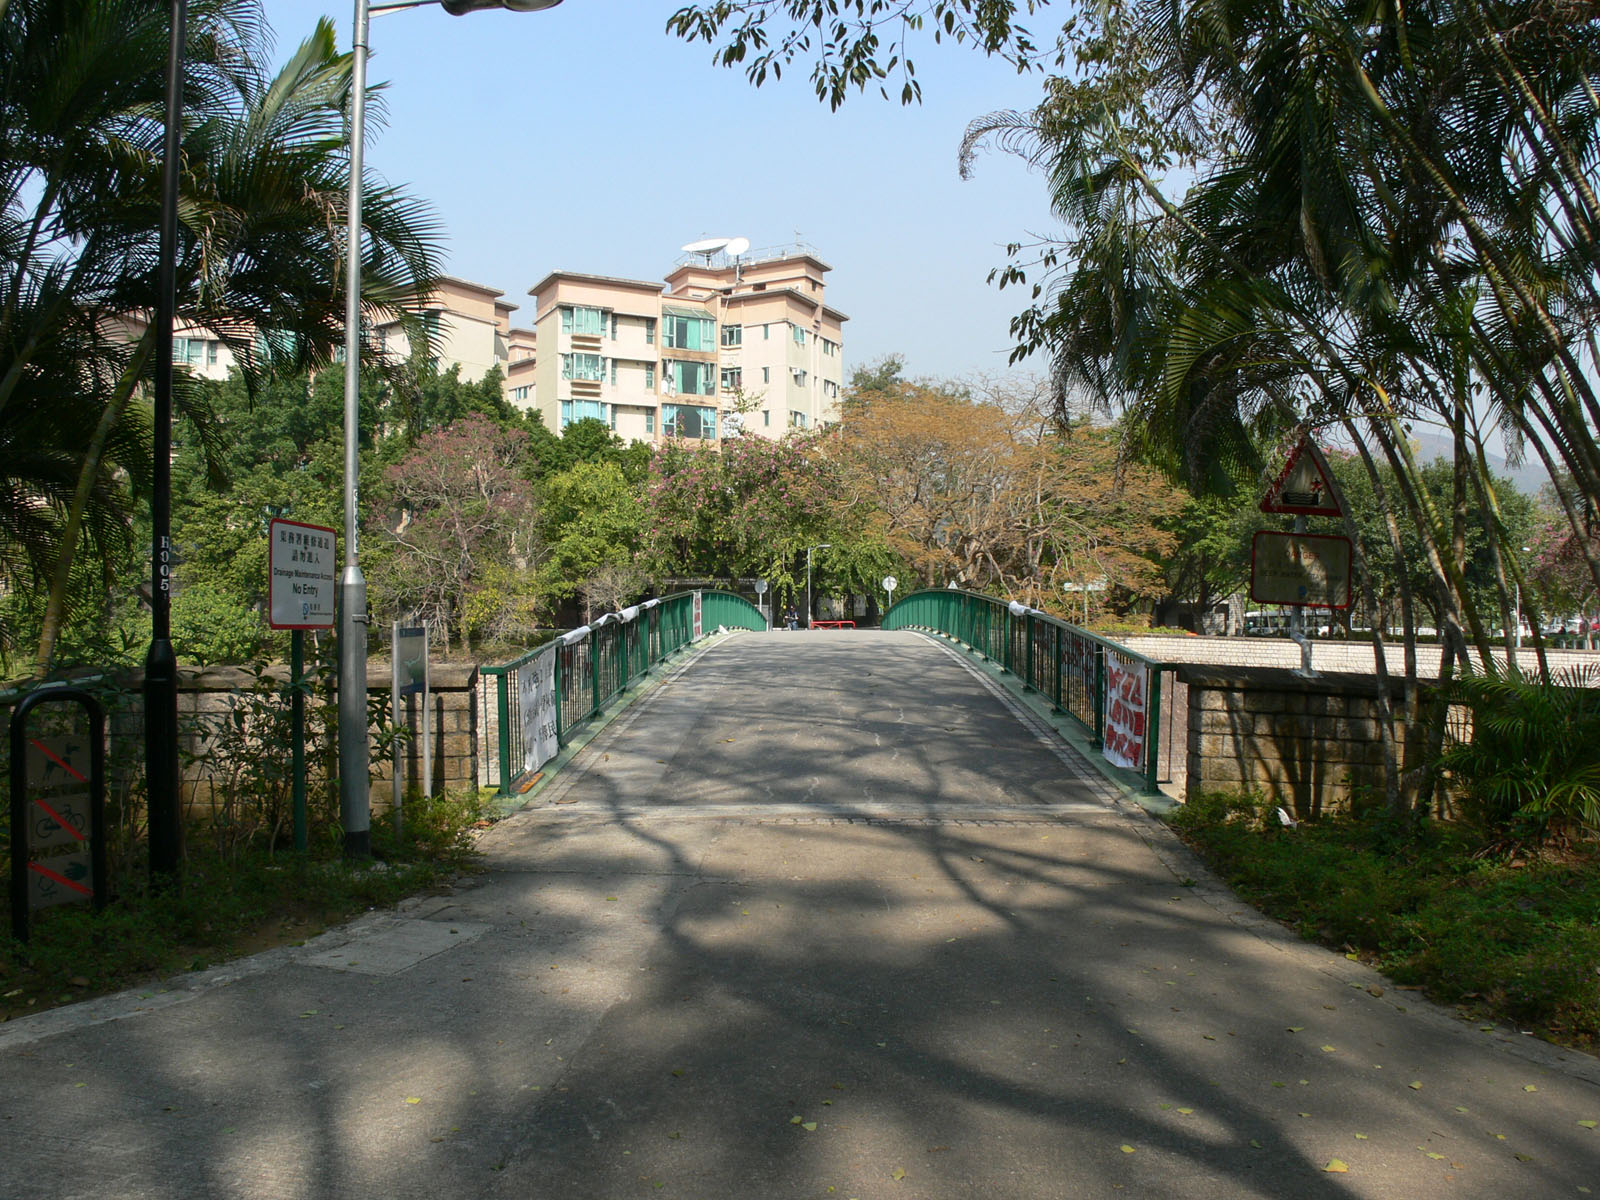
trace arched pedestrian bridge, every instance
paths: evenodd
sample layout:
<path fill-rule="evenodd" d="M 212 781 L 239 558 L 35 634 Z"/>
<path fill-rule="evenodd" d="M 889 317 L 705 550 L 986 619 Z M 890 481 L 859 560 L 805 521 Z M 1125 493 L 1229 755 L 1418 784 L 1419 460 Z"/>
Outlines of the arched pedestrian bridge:
<path fill-rule="evenodd" d="M 662 603 L 505 670 L 507 718 L 540 708 L 544 679 L 575 684 L 544 705 L 548 741 L 565 740 L 527 806 L 482 835 L 483 869 L 456 885 L 295 946 L 166 985 L 102 998 L 0 1025 L 0 1090 L 9 1100 L 0 1196 L 181 1198 L 512 1197 L 1100 1197 L 1301 1198 L 1583 1195 L 1593 1184 L 1600 1066 L 1509 1029 L 1464 1023 L 1340 954 L 1304 943 L 1240 905 L 1153 819 L 1119 792 L 1045 724 L 1054 682 L 1016 662 L 1032 620 L 1011 624 L 1011 671 L 921 632 L 741 633 L 695 640 L 683 605 Z M 627 707 L 593 699 L 632 689 Z"/>
<path fill-rule="evenodd" d="M 557 780 L 598 729 L 614 722 L 637 731 L 615 749 L 608 776 L 614 804 L 758 804 L 936 810 L 949 805 L 1002 808 L 1104 802 L 1106 778 L 1153 793 L 1174 764 L 1175 688 L 1162 692 L 1162 665 L 1030 610 L 965 593 L 916 593 L 891 609 L 884 630 L 771 632 L 760 612 L 738 596 L 710 592 L 681 594 L 612 615 L 502 666 L 484 668 L 485 778 L 508 798 L 572 786 Z M 738 635 L 702 640 L 710 630 Z"/>

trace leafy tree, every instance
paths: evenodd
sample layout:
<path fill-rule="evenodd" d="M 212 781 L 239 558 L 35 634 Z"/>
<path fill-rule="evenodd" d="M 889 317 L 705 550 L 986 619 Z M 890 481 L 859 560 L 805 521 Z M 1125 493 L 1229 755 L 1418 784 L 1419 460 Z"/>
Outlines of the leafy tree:
<path fill-rule="evenodd" d="M 156 339 L 153 327 L 135 322 L 130 342 L 118 320 L 155 307 L 163 99 L 170 13 L 158 6 L 97 0 L 65 5 L 42 0 L 13 0 L 0 8 L 0 272 L 0 562 L 0 583 L 47 592 L 35 669 L 49 667 L 81 572 L 79 550 L 109 567 L 129 539 L 131 506 L 148 481 L 150 421 L 141 394 Z M 196 0 L 189 7 L 178 285 L 181 313 L 227 342 L 253 379 L 271 367 L 325 365 L 343 332 L 341 213 L 346 193 L 343 115 L 350 85 L 350 58 L 336 52 L 332 24 L 324 21 L 275 76 L 265 70 L 259 7 L 245 0 Z M 388 310 L 421 299 L 436 273 L 435 223 L 415 202 L 374 182 L 368 186 L 363 301 Z M 182 377 L 174 398 L 201 416 Z"/>
<path fill-rule="evenodd" d="M 561 473 L 580 463 L 593 462 L 610 462 L 616 464 L 631 483 L 639 485 L 648 473 L 652 448 L 643 442 L 624 443 L 604 422 L 594 418 L 586 418 L 568 424 L 558 437 L 544 426 L 541 414 L 533 413 L 525 418 L 531 441 L 528 469 L 529 477 L 536 481 L 548 475 Z"/>
<path fill-rule="evenodd" d="M 579 462 L 567 470 L 544 479 L 539 490 L 541 504 L 539 526 L 548 548 L 546 594 L 559 600 L 582 596 L 586 620 L 624 596 L 634 600 L 646 581 L 635 561 L 645 514 L 638 493 L 617 461 L 598 458 Z"/>
<path fill-rule="evenodd" d="M 223 589 L 208 583 L 199 583 L 176 592 L 173 598 L 171 620 L 174 649 L 181 658 L 201 664 L 233 664 L 249 662 L 256 658 L 262 645 L 266 629 L 260 613 L 243 605 Z"/>
<path fill-rule="evenodd" d="M 757 437 L 734 438 L 718 447 L 670 443 L 656 453 L 645 493 L 649 514 L 649 544 L 658 573 L 729 578 L 756 576 L 779 582 L 792 581 L 797 554 L 803 558 L 806 545 L 835 541 L 834 483 L 838 474 L 830 459 L 816 451 L 827 434 L 793 434 L 778 443 Z"/>
<path fill-rule="evenodd" d="M 1084 425 L 1063 433 L 1023 397 L 1007 396 L 1008 404 L 976 401 L 936 385 L 907 384 L 893 391 L 854 394 L 845 408 L 839 453 L 847 506 L 871 509 L 878 533 L 925 587 L 954 582 L 977 590 L 992 589 L 1041 607 L 1063 609 L 1062 587 L 1108 578 L 1124 604 L 1159 590 L 1155 556 L 1168 548 L 1172 539 L 1158 524 L 1180 502 L 1175 490 L 1138 467 L 1132 480 L 1119 470 L 1116 440 L 1111 431 Z"/>
<path fill-rule="evenodd" d="M 363 556 L 374 585 L 374 611 L 387 618 L 410 611 L 437 628 L 447 649 L 452 634 L 465 634 L 471 598 L 488 577 L 503 583 L 503 575 L 486 574 L 493 565 L 525 572 L 537 568 L 542 549 L 537 536 L 532 491 L 517 471 L 529 440 L 523 431 L 496 426 L 485 417 L 474 415 L 421 437 L 414 451 L 384 473 L 386 516 L 372 519 L 372 554 Z M 479 624 L 492 623 L 492 616 L 479 608 L 472 613 Z"/>

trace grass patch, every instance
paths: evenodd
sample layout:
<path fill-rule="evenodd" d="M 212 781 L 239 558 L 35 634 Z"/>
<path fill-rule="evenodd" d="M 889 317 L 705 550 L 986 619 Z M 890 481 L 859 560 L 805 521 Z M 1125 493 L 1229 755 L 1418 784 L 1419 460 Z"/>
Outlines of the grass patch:
<path fill-rule="evenodd" d="M 12 937 L 9 905 L 0 932 L 0 1021 L 182 972 L 201 969 L 276 946 L 298 943 L 356 915 L 444 885 L 477 863 L 472 830 L 486 822 L 487 808 L 477 795 L 408 801 L 404 808 L 404 836 L 397 840 L 388 815 L 373 820 L 373 845 L 381 858 L 373 862 L 348 862 L 339 855 L 337 839 L 331 834 L 305 854 L 251 847 L 224 855 L 198 830 L 190 838 L 181 891 L 150 889 L 143 853 L 130 854 L 112 879 L 110 904 L 98 915 L 88 908 L 65 907 L 34 913 L 31 942 L 23 945 Z"/>
<path fill-rule="evenodd" d="M 1257 797 L 1211 794 L 1193 800 L 1169 818 L 1179 833 L 1240 895 L 1306 937 L 1359 956 L 1403 985 L 1418 985 L 1435 1001 L 1459 1006 L 1473 1017 L 1507 1020 L 1558 1043 L 1592 1051 L 1600 1046 L 1600 848 L 1591 843 L 1522 857 L 1480 855 L 1481 839 L 1465 828 L 1432 821 L 1405 827 L 1382 812 L 1339 817 L 1283 829 Z"/>

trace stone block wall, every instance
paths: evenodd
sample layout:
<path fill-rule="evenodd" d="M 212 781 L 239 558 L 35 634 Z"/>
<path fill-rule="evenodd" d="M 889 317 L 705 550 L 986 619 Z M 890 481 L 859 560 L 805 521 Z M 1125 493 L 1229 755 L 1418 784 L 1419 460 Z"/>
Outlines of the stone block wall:
<path fill-rule="evenodd" d="M 1342 809 L 1363 795 L 1381 799 L 1387 780 L 1376 679 L 1370 675 L 1326 674 L 1308 680 L 1289 670 L 1266 668 L 1225 668 L 1192 666 L 1179 668 L 1177 677 L 1188 685 L 1187 795 L 1223 790 L 1260 790 L 1298 817 L 1307 818 Z M 1404 769 L 1405 723 L 1395 717 L 1396 752 Z M 1391 699 L 1398 709 L 1400 696 Z"/>
<path fill-rule="evenodd" d="M 254 673 L 235 667 L 180 668 L 178 704 L 179 750 L 186 812 L 199 819 L 211 815 L 227 764 L 212 754 L 218 744 L 217 731 L 232 722 L 237 699 L 256 685 Z M 432 790 L 435 795 L 477 786 L 477 667 L 470 665 L 434 665 L 427 723 L 432 737 Z M 98 692 L 108 692 L 107 799 L 111 800 L 127 795 L 145 774 L 142 673 L 135 671 L 108 684 L 104 677 L 85 682 Z M 307 704 L 306 756 L 309 789 L 329 786 L 324 764 L 332 757 L 326 740 L 332 735 L 317 717 L 315 700 Z M 402 710 L 412 735 L 403 748 L 403 783 L 408 788 L 422 788 L 422 765 L 420 697 L 402 697 Z M 373 760 L 371 805 L 378 812 L 392 803 L 393 759 Z M 368 669 L 368 697 L 387 701 L 391 685 L 390 665 L 374 659 Z M 259 753 L 280 755 L 287 761 L 290 745 L 262 745 Z M 10 705 L 0 698 L 0 737 L 9 727 Z M 274 667 L 266 672 L 267 679 L 287 684 L 288 668 Z"/>
<path fill-rule="evenodd" d="M 478 787 L 478 675 L 476 666 L 435 665 L 431 669 L 427 722 L 431 738 L 432 795 Z M 400 698 L 404 722 L 411 734 L 402 754 L 402 782 L 405 787 L 422 787 L 422 760 L 420 695 Z M 387 807 L 392 799 L 393 759 L 374 763 L 372 802 L 375 808 Z M 388 696 L 391 686 L 391 673 L 388 665 L 375 663 L 369 667 L 368 694 Z"/>

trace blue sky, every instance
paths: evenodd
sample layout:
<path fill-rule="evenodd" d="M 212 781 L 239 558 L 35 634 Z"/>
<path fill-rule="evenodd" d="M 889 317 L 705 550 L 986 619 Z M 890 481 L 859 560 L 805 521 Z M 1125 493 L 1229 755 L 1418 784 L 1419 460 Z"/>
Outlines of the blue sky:
<path fill-rule="evenodd" d="M 372 18 L 370 80 L 386 82 L 386 124 L 369 130 L 368 165 L 434 204 L 449 230 L 448 272 L 503 289 L 514 304 L 548 271 L 560 268 L 646 279 L 663 278 L 684 244 L 705 236 L 746 236 L 756 248 L 806 240 L 831 267 L 829 302 L 846 313 L 846 370 L 891 352 L 904 355 L 910 375 L 957 377 L 1007 372 L 1008 322 L 1027 292 L 997 291 L 984 277 L 1005 260 L 1005 243 L 1052 230 L 1043 181 L 1015 158 L 986 154 L 971 182 L 957 175 L 956 150 L 968 120 L 996 109 L 1032 107 L 1040 84 L 969 48 L 925 42 L 913 51 L 925 101 L 908 109 L 872 94 L 854 96 L 835 114 L 814 97 L 806 69 L 755 89 L 739 71 L 716 67 L 704 43 L 689 45 L 663 32 L 676 0 L 567 0 L 543 13 L 482 12 L 457 19 L 432 6 Z M 282 58 L 326 15 L 334 18 L 341 48 L 349 48 L 353 5 L 322 0 L 272 0 L 266 5 Z"/>

